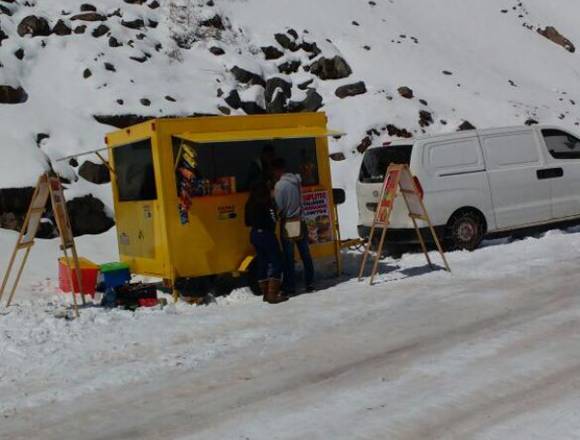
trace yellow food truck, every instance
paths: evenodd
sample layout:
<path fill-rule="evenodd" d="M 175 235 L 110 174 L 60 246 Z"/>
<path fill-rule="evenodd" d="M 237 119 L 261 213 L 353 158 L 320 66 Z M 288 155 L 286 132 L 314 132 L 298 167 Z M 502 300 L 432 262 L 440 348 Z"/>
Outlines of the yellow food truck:
<path fill-rule="evenodd" d="M 344 193 L 333 191 L 327 137 L 339 134 L 327 129 L 327 118 L 323 112 L 273 115 L 155 119 L 108 134 L 106 138 L 112 175 L 112 185 L 120 258 L 129 265 L 133 273 L 163 278 L 168 286 L 187 296 L 209 289 L 224 275 L 251 273 L 254 250 L 249 241 L 249 231 L 244 222 L 244 207 L 249 195 L 250 171 L 266 145 L 286 161 L 289 171 L 302 175 L 304 211 L 313 258 L 333 256 L 340 268 L 339 251 L 340 240 L 335 198 L 343 198 Z"/>

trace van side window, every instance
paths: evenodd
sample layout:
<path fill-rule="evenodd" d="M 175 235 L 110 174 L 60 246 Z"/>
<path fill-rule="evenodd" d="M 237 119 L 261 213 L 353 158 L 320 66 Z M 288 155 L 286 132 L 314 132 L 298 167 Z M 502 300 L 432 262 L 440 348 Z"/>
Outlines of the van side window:
<path fill-rule="evenodd" d="M 539 162 L 540 157 L 536 142 L 531 131 L 524 133 L 517 133 L 488 136 L 482 138 L 482 143 L 485 150 L 488 166 L 495 167 L 500 167 L 535 164 Z"/>
<path fill-rule="evenodd" d="M 541 130 L 548 149 L 552 157 L 556 159 L 580 159 L 580 140 L 573 136 L 563 131 L 552 129 Z"/>

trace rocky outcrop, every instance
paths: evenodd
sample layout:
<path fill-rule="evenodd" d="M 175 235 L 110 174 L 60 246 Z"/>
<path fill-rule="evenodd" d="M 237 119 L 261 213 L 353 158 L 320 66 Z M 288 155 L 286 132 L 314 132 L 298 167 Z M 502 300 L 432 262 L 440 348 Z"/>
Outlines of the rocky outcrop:
<path fill-rule="evenodd" d="M 16 88 L 8 85 L 0 85 L 0 104 L 18 104 L 26 102 L 28 98 L 26 91 L 21 87 Z"/>
<path fill-rule="evenodd" d="M 98 199 L 90 195 L 77 198 L 67 202 L 67 206 L 71 222 L 72 231 L 75 236 L 90 234 L 94 235 L 105 232 L 114 226 L 114 221 L 105 213 L 105 205 Z"/>
<path fill-rule="evenodd" d="M 265 87 L 266 83 L 262 76 L 244 69 L 237 66 L 235 66 L 230 70 L 235 79 L 240 83 L 250 85 L 260 85 Z"/>
<path fill-rule="evenodd" d="M 552 26 L 547 27 L 541 30 L 541 28 L 537 30 L 538 33 L 551 41 L 559 45 L 571 53 L 574 53 L 576 50 L 575 45 L 568 39 L 561 34 L 556 28 Z"/>
<path fill-rule="evenodd" d="M 349 76 L 352 74 L 352 70 L 347 62 L 341 56 L 336 56 L 333 58 L 327 58 L 323 57 L 314 62 L 309 69 L 311 73 L 323 80 L 341 79 Z"/>
<path fill-rule="evenodd" d="M 102 184 L 110 182 L 110 174 L 107 165 L 94 163 L 90 161 L 85 161 L 80 167 L 78 171 L 79 176 L 88 181 L 95 184 Z"/>
<path fill-rule="evenodd" d="M 47 36 L 51 33 L 49 24 L 47 20 L 43 17 L 35 16 L 36 15 L 31 15 L 22 19 L 18 25 L 17 30 L 18 35 L 21 37 L 28 35 L 32 37 Z"/>
<path fill-rule="evenodd" d="M 366 86 L 364 82 L 360 81 L 355 83 L 342 86 L 336 89 L 335 94 L 338 97 L 342 99 L 359 95 L 364 94 L 367 92 Z"/>

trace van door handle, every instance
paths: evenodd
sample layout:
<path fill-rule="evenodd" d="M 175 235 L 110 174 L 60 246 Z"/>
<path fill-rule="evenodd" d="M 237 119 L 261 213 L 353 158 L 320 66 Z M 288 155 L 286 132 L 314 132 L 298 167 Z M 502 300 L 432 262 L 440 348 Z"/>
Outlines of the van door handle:
<path fill-rule="evenodd" d="M 557 168 L 549 168 L 545 169 L 537 170 L 537 177 L 539 180 L 557 178 L 563 177 L 564 173 L 563 169 L 559 167 L 555 167 Z"/>

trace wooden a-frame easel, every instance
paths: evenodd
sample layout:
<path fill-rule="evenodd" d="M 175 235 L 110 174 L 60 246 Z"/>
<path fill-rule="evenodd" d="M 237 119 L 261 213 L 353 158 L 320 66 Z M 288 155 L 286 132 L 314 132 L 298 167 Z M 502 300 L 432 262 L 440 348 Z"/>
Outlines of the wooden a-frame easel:
<path fill-rule="evenodd" d="M 407 165 L 394 164 L 389 166 L 384 182 L 368 240 L 359 272 L 359 281 L 362 281 L 368 257 L 372 250 L 374 234 L 378 228 L 382 231 L 374 259 L 370 280 L 372 286 L 378 269 L 378 264 L 380 260 L 395 201 L 399 194 L 403 196 L 407 210 L 412 221 L 423 252 L 429 265 L 433 270 L 433 265 L 428 253 L 427 247 L 418 225 L 417 220 L 424 221 L 428 226 L 447 271 L 451 271 L 442 247 L 424 204 L 420 190 Z"/>
<path fill-rule="evenodd" d="M 10 306 L 31 250 L 34 244 L 36 235 L 41 222 L 42 215 L 46 207 L 47 201 L 50 199 L 54 217 L 61 241 L 61 248 L 63 252 L 68 269 L 69 285 L 71 286 L 75 316 L 79 316 L 78 307 L 72 275 L 71 264 L 71 256 L 83 306 L 85 302 L 85 297 L 82 291 L 82 285 L 80 267 L 72 230 L 62 186 L 59 177 L 50 172 L 40 176 L 32 197 L 30 205 L 0 288 L 0 303 L 3 296 L 20 249 L 25 250 L 7 301 L 6 307 Z M 72 255 L 69 257 L 69 249 Z"/>

